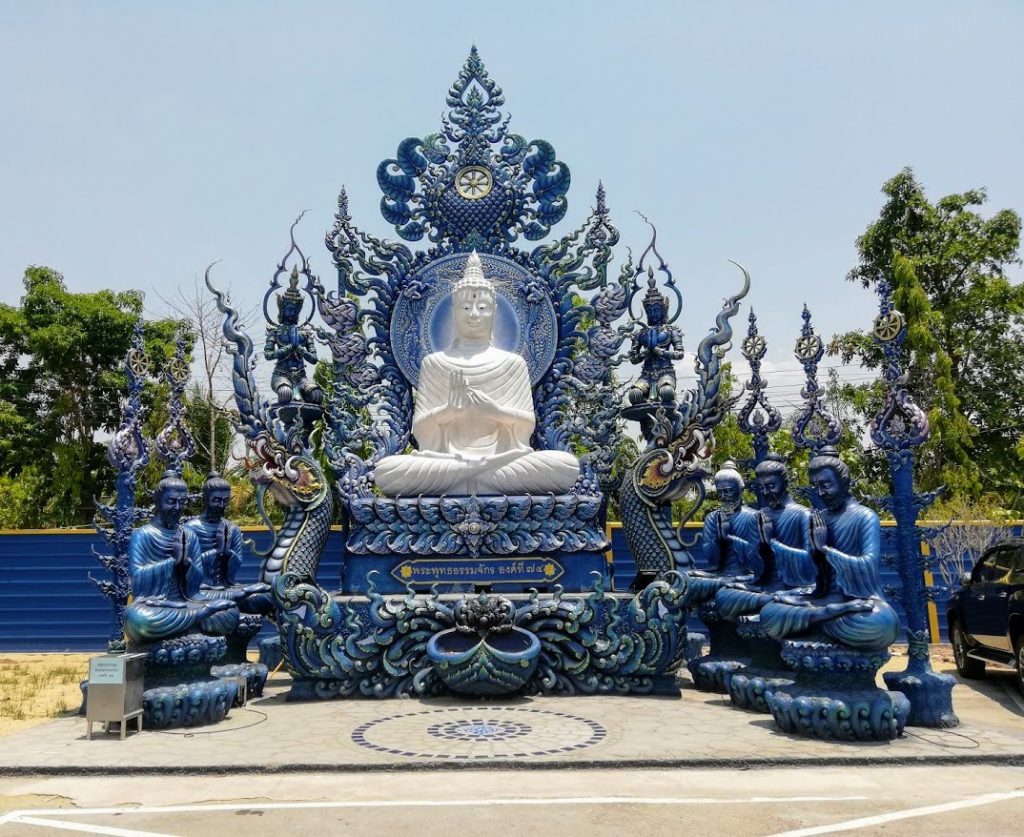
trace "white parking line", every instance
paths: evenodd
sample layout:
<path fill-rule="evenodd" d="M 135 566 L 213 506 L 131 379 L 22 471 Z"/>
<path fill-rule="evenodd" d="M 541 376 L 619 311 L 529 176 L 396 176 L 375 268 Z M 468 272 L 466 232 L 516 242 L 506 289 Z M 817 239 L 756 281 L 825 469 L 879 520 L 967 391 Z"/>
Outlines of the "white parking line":
<path fill-rule="evenodd" d="M 771 835 L 771 837 L 807 837 L 844 831 L 848 831 L 876 826 L 895 821 L 954 811 L 1024 797 L 1024 791 L 1012 791 L 1014 792 L 992 793 L 952 802 L 898 811 L 827 825 L 794 830 Z"/>
<path fill-rule="evenodd" d="M 742 798 L 692 797 L 651 797 L 602 796 L 598 797 L 539 797 L 418 800 L 351 800 L 328 802 L 285 802 L 275 803 L 255 802 L 248 804 L 199 804 L 164 806 L 34 809 L 15 810 L 0 816 L 0 825 L 9 822 L 24 822 L 26 818 L 36 818 L 50 816 L 69 818 L 94 815 L 229 812 L 244 810 L 294 810 L 317 809 L 427 807 L 583 805 L 706 805 L 773 804 L 812 802 L 862 801 L 869 798 L 864 796 L 758 796 Z"/>
<path fill-rule="evenodd" d="M 105 835 L 113 835 L 113 837 L 175 837 L 175 835 L 144 831 L 131 830 L 80 823 L 74 823 L 60 820 L 46 819 L 30 816 L 20 816 L 11 822 L 54 829 Z"/>

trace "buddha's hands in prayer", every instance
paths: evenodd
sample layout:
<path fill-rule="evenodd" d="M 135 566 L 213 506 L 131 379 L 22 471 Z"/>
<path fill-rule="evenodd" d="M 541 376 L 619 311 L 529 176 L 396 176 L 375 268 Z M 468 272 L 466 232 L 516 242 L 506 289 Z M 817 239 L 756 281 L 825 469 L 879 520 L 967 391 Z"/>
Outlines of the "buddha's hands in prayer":
<path fill-rule="evenodd" d="M 187 567 L 190 563 L 186 550 L 185 539 L 184 533 L 181 533 L 179 537 L 175 538 L 173 550 L 172 551 L 173 563 L 175 567 Z"/>
<path fill-rule="evenodd" d="M 774 536 L 774 527 L 771 519 L 763 509 L 758 513 L 758 527 L 761 544 L 769 547 Z"/>
<path fill-rule="evenodd" d="M 726 541 L 729 537 L 731 533 L 731 524 L 729 518 L 723 514 L 719 514 L 717 518 L 717 535 L 719 541 Z"/>
<path fill-rule="evenodd" d="M 815 510 L 811 513 L 810 526 L 810 539 L 812 548 L 819 553 L 823 553 L 827 549 L 828 528 L 819 511 Z"/>

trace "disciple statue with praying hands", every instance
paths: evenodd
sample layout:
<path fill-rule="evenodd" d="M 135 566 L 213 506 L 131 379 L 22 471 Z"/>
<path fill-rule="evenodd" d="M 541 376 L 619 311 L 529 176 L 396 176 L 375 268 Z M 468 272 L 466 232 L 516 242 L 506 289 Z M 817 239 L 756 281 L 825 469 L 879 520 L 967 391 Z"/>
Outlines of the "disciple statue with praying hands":
<path fill-rule="evenodd" d="M 242 613 L 268 613 L 272 608 L 270 585 L 263 583 L 239 584 L 234 580 L 242 561 L 243 551 L 242 534 L 239 526 L 224 517 L 231 495 L 231 484 L 218 473 L 210 473 L 203 485 L 203 509 L 199 516 L 186 522 L 184 527 L 194 533 L 199 541 L 203 576 L 199 598 L 226 599 L 236 603 Z"/>
<path fill-rule="evenodd" d="M 810 480 L 824 507 L 820 514 L 820 524 L 812 528 L 812 549 L 817 565 L 817 577 L 814 589 L 805 595 L 778 593 L 760 612 L 760 623 L 766 633 L 778 640 L 815 634 L 822 638 L 867 651 L 884 650 L 895 640 L 900 622 L 893 608 L 883 600 L 879 576 L 881 532 L 878 516 L 850 496 L 850 470 L 833 448 L 825 447 L 811 460 L 808 467 Z"/>
<path fill-rule="evenodd" d="M 226 599 L 201 597 L 200 591 L 203 575 L 200 543 L 194 532 L 182 526 L 180 521 L 188 499 L 188 485 L 175 473 L 169 470 L 160 481 L 155 492 L 155 509 L 152 521 L 134 530 L 129 545 L 129 568 L 134 599 L 125 612 L 125 632 L 134 643 L 142 644 L 175 637 L 191 632 L 199 632 L 212 635 L 228 635 L 237 628 L 240 619 L 237 605 Z"/>

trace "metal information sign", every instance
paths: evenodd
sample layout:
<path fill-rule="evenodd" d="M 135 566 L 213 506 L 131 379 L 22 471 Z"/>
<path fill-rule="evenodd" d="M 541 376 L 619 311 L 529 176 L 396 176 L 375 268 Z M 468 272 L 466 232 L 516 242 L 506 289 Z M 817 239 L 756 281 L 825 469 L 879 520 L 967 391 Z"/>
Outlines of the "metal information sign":
<path fill-rule="evenodd" d="M 108 656 L 106 657 L 97 657 L 90 660 L 89 673 L 89 681 L 90 685 L 104 684 L 115 685 L 124 683 L 125 660 L 124 656 Z"/>

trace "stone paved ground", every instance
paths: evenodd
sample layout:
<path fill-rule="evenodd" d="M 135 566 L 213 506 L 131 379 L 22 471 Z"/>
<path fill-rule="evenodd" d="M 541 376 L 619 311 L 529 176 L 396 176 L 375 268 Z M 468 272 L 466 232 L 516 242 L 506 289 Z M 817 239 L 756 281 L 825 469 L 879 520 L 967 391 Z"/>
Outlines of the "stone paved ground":
<path fill-rule="evenodd" d="M 284 700 L 288 679 L 279 677 L 269 682 L 265 697 L 233 711 L 222 724 L 185 731 L 145 732 L 122 743 L 114 735 L 86 741 L 84 720 L 67 717 L 2 738 L 0 774 L 128 772 L 141 773 L 172 769 L 189 772 L 220 768 L 242 772 L 298 770 L 405 769 L 461 765 L 478 767 L 633 766 L 740 766 L 819 764 L 985 762 L 1024 764 L 1024 702 L 1014 694 L 1008 676 L 957 686 L 953 697 L 963 725 L 952 731 L 911 728 L 903 739 L 889 743 L 834 743 L 787 736 L 777 731 L 770 717 L 733 710 L 725 697 L 695 692 L 685 680 L 683 699 L 606 697 L 564 698 L 551 697 L 471 703 L 452 700 L 342 700 L 293 704 Z"/>

